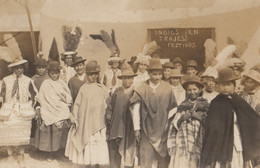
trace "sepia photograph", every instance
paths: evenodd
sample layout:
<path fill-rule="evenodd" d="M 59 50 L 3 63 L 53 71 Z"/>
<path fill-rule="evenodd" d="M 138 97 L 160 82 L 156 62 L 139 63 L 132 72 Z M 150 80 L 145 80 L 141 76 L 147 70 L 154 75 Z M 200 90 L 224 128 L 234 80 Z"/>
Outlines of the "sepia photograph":
<path fill-rule="evenodd" d="M 260 168 L 260 0 L 51 0 L 0 0 L 0 168 Z"/>

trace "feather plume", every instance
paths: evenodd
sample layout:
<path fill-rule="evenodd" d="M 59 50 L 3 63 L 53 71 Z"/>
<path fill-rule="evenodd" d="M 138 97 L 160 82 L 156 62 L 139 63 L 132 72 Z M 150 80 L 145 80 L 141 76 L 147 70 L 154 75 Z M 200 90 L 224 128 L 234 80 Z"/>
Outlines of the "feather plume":
<path fill-rule="evenodd" d="M 206 68 L 208 67 L 208 66 L 216 64 L 215 55 L 216 57 L 216 45 L 215 41 L 214 41 L 211 39 L 207 39 L 204 44 L 205 50 L 205 61 L 203 65 L 205 69 Z"/>
<path fill-rule="evenodd" d="M 244 53 L 248 46 L 249 45 L 245 42 L 240 42 L 235 44 L 237 48 L 234 54 L 236 56 L 234 57 L 240 58 Z"/>
<path fill-rule="evenodd" d="M 82 32 L 81 28 L 77 27 L 73 28 L 68 26 L 63 26 L 62 28 L 63 42 L 63 46 L 65 51 L 75 51 L 77 48 L 79 44 L 82 33 Z"/>
<path fill-rule="evenodd" d="M 112 41 L 116 49 L 114 52 L 115 53 L 119 56 L 120 55 L 120 51 L 118 46 L 116 42 L 115 32 L 113 28 L 111 34 Z"/>
<path fill-rule="evenodd" d="M 22 58 L 19 46 L 15 38 L 10 34 L 5 34 L 4 37 L 5 42 L 10 50 L 10 57 L 12 61 L 19 59 L 23 59 Z"/>
<path fill-rule="evenodd" d="M 0 46 L 0 58 L 1 60 L 5 60 L 7 62 L 12 62 L 13 61 L 10 56 L 12 54 L 9 48 L 4 46 Z"/>
<path fill-rule="evenodd" d="M 223 49 L 220 53 L 218 53 L 215 59 L 219 62 L 213 66 L 217 69 L 219 69 L 219 67 L 223 66 L 225 62 L 229 56 L 233 55 L 234 51 L 235 53 L 236 47 L 235 45 L 229 45 Z"/>
<path fill-rule="evenodd" d="M 151 55 L 149 54 L 153 53 L 154 50 L 158 48 L 158 46 L 156 42 L 157 41 L 153 41 L 149 43 L 144 45 L 143 50 L 142 54 L 143 53 L 145 55 Z"/>
<path fill-rule="evenodd" d="M 109 50 L 113 53 L 115 49 L 115 47 L 109 34 L 107 34 L 109 33 L 103 30 L 101 30 L 101 32 L 100 30 L 101 36 L 103 40 L 103 41 Z"/>

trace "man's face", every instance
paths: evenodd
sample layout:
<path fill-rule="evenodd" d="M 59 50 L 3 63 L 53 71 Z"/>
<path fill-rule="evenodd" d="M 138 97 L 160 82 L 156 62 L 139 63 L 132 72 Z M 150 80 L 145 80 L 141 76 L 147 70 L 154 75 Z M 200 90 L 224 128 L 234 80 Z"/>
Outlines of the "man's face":
<path fill-rule="evenodd" d="M 50 71 L 49 74 L 50 78 L 54 81 L 58 80 L 59 78 L 60 72 L 58 71 Z"/>
<path fill-rule="evenodd" d="M 252 79 L 247 77 L 246 78 L 244 84 L 245 88 L 244 88 L 246 92 L 251 92 L 256 89 L 256 88 L 258 85 L 258 83 Z"/>
<path fill-rule="evenodd" d="M 197 72 L 197 70 L 193 67 L 187 67 L 186 73 L 188 74 L 186 75 L 192 76 L 196 76 Z"/>
<path fill-rule="evenodd" d="M 142 73 L 146 72 L 148 66 L 146 64 L 140 63 L 139 62 L 138 69 L 141 73 Z"/>
<path fill-rule="evenodd" d="M 44 66 L 38 66 L 37 65 L 36 70 L 37 75 L 42 76 L 46 74 L 46 67 Z"/>
<path fill-rule="evenodd" d="M 231 68 L 233 69 L 231 70 L 233 70 L 235 75 L 238 76 L 240 76 L 241 72 L 239 68 L 235 66 Z"/>
<path fill-rule="evenodd" d="M 87 73 L 87 78 L 90 84 L 91 83 L 96 83 L 98 78 L 98 73 Z"/>
<path fill-rule="evenodd" d="M 74 68 L 78 75 L 82 75 L 84 72 L 84 63 L 79 63 L 75 65 Z"/>
<path fill-rule="evenodd" d="M 23 74 L 24 70 L 23 65 L 17 65 L 19 66 L 15 66 L 13 72 L 17 77 L 19 77 Z"/>
<path fill-rule="evenodd" d="M 179 85 L 180 83 L 180 77 L 171 77 L 170 80 L 171 85 L 173 85 L 175 87 Z"/>
<path fill-rule="evenodd" d="M 199 96 L 201 91 L 201 87 L 200 89 L 196 84 L 189 84 L 187 87 L 187 94 L 189 98 L 189 99 L 194 100 L 196 100 Z"/>
<path fill-rule="evenodd" d="M 66 56 L 64 61 L 66 65 L 71 66 L 71 65 L 73 62 L 72 58 L 74 57 L 72 55 L 68 55 Z"/>
<path fill-rule="evenodd" d="M 123 77 L 121 78 L 122 82 L 122 86 L 126 89 L 132 86 L 133 82 L 133 79 L 135 78 L 131 77 Z"/>
<path fill-rule="evenodd" d="M 215 79 L 212 77 L 207 77 L 206 80 L 207 78 L 206 82 L 206 86 L 205 84 L 206 88 L 205 86 L 206 91 L 211 93 L 212 92 L 215 90 L 216 82 L 215 84 Z"/>
<path fill-rule="evenodd" d="M 175 63 L 174 66 L 175 68 L 180 70 L 181 72 L 183 68 L 181 63 Z"/>
<path fill-rule="evenodd" d="M 118 69 L 119 67 L 119 62 L 112 62 L 111 67 L 113 69 Z"/>
<path fill-rule="evenodd" d="M 165 79 L 169 79 L 171 68 L 164 68 L 163 73 L 163 74 L 165 78 Z"/>
<path fill-rule="evenodd" d="M 150 71 L 149 72 L 150 80 L 152 83 L 156 85 L 157 84 L 161 81 L 162 77 L 162 70 L 152 70 Z"/>
<path fill-rule="evenodd" d="M 224 82 L 220 83 L 220 86 L 219 84 L 220 91 L 223 95 L 227 95 L 232 94 L 235 90 L 235 86 L 233 82 L 229 81 L 228 82 Z"/>

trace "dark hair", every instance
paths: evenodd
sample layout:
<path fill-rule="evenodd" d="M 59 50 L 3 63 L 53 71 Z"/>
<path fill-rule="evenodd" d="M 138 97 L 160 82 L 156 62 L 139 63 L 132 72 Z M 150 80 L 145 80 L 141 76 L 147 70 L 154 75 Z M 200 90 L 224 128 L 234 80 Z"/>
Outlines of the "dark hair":
<path fill-rule="evenodd" d="M 230 83 L 231 83 L 235 86 L 233 87 L 236 87 L 236 81 L 234 80 L 230 80 L 232 81 L 219 82 L 219 84 Z"/>

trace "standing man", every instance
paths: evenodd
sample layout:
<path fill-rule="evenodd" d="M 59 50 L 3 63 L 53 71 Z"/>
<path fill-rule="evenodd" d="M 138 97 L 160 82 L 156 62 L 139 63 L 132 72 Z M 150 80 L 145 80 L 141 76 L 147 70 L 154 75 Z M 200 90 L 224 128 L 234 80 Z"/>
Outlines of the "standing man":
<path fill-rule="evenodd" d="M 64 67 L 63 65 L 61 72 L 61 76 L 60 78 L 66 82 L 67 84 L 69 80 L 69 79 L 75 75 L 76 73 L 76 72 L 72 66 L 71 66 L 73 63 L 73 59 L 77 54 L 77 52 L 73 51 L 67 51 L 65 52 L 64 52 L 60 55 L 62 56 L 61 59 L 64 63 Z"/>
<path fill-rule="evenodd" d="M 168 115 L 169 111 L 177 105 L 171 85 L 161 80 L 163 71 L 163 69 L 159 59 L 152 58 L 149 63 L 148 73 L 150 77 L 150 79 L 141 84 L 135 91 L 133 95 L 130 100 L 131 107 L 136 140 L 140 143 L 140 152 L 141 168 L 152 168 L 153 162 L 157 161 L 157 167 L 164 168 L 168 168 L 169 158 L 167 148 L 168 120 Z"/>

